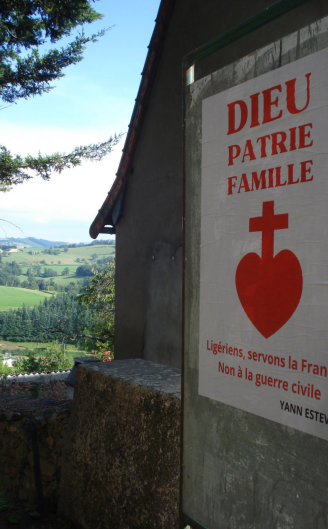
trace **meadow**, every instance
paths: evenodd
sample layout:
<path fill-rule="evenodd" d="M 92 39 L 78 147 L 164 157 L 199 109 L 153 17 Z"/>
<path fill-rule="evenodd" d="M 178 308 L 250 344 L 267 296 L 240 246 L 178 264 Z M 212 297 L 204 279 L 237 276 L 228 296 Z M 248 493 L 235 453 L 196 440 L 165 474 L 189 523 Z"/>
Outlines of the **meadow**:
<path fill-rule="evenodd" d="M 60 260 L 60 265 L 64 267 L 71 265 L 79 266 L 84 263 L 76 261 L 84 258 L 86 263 L 90 264 L 94 261 L 91 254 L 97 254 L 97 260 L 107 256 L 113 258 L 115 255 L 115 245 L 95 245 L 93 246 L 81 246 L 74 248 L 69 248 L 66 253 L 62 247 L 57 249 L 61 251 L 59 255 L 44 254 L 41 249 L 30 248 L 26 248 L 18 252 L 14 252 L 7 254 L 7 256 L 2 258 L 4 263 L 15 261 L 19 264 L 27 266 L 38 264 L 43 260 L 47 263 L 43 266 L 50 267 L 57 265 Z M 32 256 L 28 253 L 32 251 Z"/>
<path fill-rule="evenodd" d="M 50 268 L 56 271 L 57 271 L 58 275 L 60 275 L 65 268 L 69 268 L 70 273 L 75 275 L 76 270 L 81 263 L 75 263 L 72 265 L 59 264 L 55 261 L 56 262 L 44 265 L 40 265 L 41 267 L 41 274 L 43 274 L 45 268 Z M 22 266 L 22 274 L 26 275 L 29 268 L 34 265 L 40 263 L 33 263 L 32 265 L 28 266 Z"/>
<path fill-rule="evenodd" d="M 22 273 L 18 278 L 21 283 L 28 281 L 27 270 L 36 265 L 41 266 L 39 275 L 35 276 L 36 283 L 40 283 L 42 279 L 48 280 L 53 279 L 54 283 L 65 288 L 71 283 L 76 284 L 78 280 L 82 280 L 84 278 L 75 274 L 78 267 L 84 264 L 97 267 L 96 260 L 107 258 L 111 261 L 115 256 L 115 244 L 111 245 L 80 246 L 73 248 L 68 248 L 66 252 L 63 248 L 53 248 L 61 253 L 57 255 L 43 253 L 43 250 L 38 248 L 25 248 L 17 252 L 5 253 L 2 257 L 3 264 L 10 263 L 14 261 L 21 266 Z M 7 310 L 10 308 L 18 308 L 24 304 L 39 303 L 26 294 L 26 292 L 33 292 L 23 288 L 24 293 L 21 297 L 21 302 L 16 302 L 21 293 L 17 291 L 15 296 L 16 300 L 15 304 L 11 304 L 9 296 L 3 293 L 3 302 L 0 298 L 0 310 Z M 46 277 L 43 276 L 45 268 L 52 269 L 57 275 Z M 65 268 L 69 269 L 69 275 L 61 275 Z M 12 290 L 23 290 L 16 287 L 6 287 Z"/>
<path fill-rule="evenodd" d="M 34 290 L 30 290 L 22 288 L 17 288 L 2 286 L 0 286 L 0 311 L 6 311 L 12 308 L 18 308 L 23 306 L 23 304 L 32 306 L 37 305 L 44 300 L 45 297 L 49 298 L 53 295 L 50 293 L 42 292 Z"/>
<path fill-rule="evenodd" d="M 0 339 L 0 358 L 7 350 L 16 360 L 17 356 L 18 358 L 27 356 L 28 351 L 32 350 L 36 351 L 38 356 L 43 357 L 47 356 L 47 349 L 48 343 L 32 342 L 17 342 L 5 341 Z M 80 351 L 75 345 L 70 344 L 66 344 L 65 349 L 65 354 L 69 357 L 73 359 L 76 357 L 85 357 L 90 355 L 84 351 Z M 6 348 L 9 346 L 13 346 L 22 348 L 24 349 L 17 349 L 11 350 Z"/>

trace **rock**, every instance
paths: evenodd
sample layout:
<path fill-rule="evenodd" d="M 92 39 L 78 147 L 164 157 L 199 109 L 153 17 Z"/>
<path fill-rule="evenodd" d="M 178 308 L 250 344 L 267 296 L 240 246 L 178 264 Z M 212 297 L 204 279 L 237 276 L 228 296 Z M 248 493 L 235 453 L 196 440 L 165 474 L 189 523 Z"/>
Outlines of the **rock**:
<path fill-rule="evenodd" d="M 18 460 L 22 460 L 26 458 L 27 458 L 29 450 L 27 444 L 24 442 L 22 442 L 16 449 L 16 459 Z"/>
<path fill-rule="evenodd" d="M 63 443 L 63 439 L 61 438 L 59 438 L 55 440 L 55 445 L 56 449 L 61 450 L 62 450 Z"/>
<path fill-rule="evenodd" d="M 54 465 L 46 459 L 45 459 L 41 457 L 40 460 L 40 462 L 41 474 L 50 477 L 52 477 L 56 471 L 56 466 Z"/>
<path fill-rule="evenodd" d="M 46 442 L 49 447 L 52 448 L 52 447 L 54 443 L 54 438 L 50 436 L 49 435 L 46 439 Z"/>
<path fill-rule="evenodd" d="M 31 466 L 29 467 L 33 467 L 34 465 L 33 453 L 31 450 L 28 454 L 28 457 L 27 457 L 29 465 Z"/>

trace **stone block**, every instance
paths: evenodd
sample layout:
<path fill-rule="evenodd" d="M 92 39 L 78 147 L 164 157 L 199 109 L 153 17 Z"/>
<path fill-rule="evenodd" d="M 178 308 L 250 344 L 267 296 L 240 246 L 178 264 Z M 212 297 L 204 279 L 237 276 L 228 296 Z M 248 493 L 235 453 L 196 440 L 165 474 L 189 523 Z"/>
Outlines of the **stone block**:
<path fill-rule="evenodd" d="M 15 453 L 17 461 L 18 460 L 22 460 L 26 458 L 27 458 L 29 450 L 29 449 L 26 443 L 24 442 L 23 442 L 19 444 L 19 445 L 16 449 Z"/>
<path fill-rule="evenodd" d="M 28 457 L 27 457 L 29 465 L 31 466 L 29 467 L 33 467 L 34 465 L 33 453 L 31 450 L 28 454 Z"/>
<path fill-rule="evenodd" d="M 49 458 L 51 454 L 51 450 L 47 447 L 45 446 L 41 443 L 39 443 L 39 455 L 43 458 L 47 459 Z"/>
<path fill-rule="evenodd" d="M 54 443 L 54 438 L 52 436 L 48 436 L 46 439 L 46 442 L 49 447 L 52 448 L 52 447 Z"/>
<path fill-rule="evenodd" d="M 55 440 L 55 446 L 57 450 L 61 450 L 63 445 L 63 439 L 61 438 L 59 438 Z"/>
<path fill-rule="evenodd" d="M 40 463 L 41 475 L 43 476 L 51 477 L 55 474 L 56 470 L 56 466 L 53 463 L 46 459 L 42 457 L 40 457 Z"/>
<path fill-rule="evenodd" d="M 78 366 L 72 412 L 64 443 L 59 505 L 59 512 L 84 529 L 99 527 L 103 529 L 176 529 L 178 524 L 179 473 L 180 459 L 180 370 L 140 360 L 126 360 L 90 366 Z"/>

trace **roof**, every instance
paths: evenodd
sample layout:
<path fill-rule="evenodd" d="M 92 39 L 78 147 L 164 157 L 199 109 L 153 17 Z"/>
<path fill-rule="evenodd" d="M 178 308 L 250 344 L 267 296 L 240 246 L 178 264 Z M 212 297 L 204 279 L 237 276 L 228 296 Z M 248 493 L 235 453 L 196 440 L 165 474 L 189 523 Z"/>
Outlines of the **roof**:
<path fill-rule="evenodd" d="M 161 0 L 157 17 L 155 21 L 155 27 L 148 47 L 148 51 L 137 96 L 121 158 L 118 170 L 113 184 L 107 196 L 91 226 L 89 231 L 91 238 L 96 239 L 100 233 L 115 233 L 115 228 L 105 226 L 114 226 L 118 217 L 115 215 L 115 223 L 112 217 L 113 210 L 124 187 L 128 173 L 135 150 L 143 119 L 146 109 L 159 60 L 162 49 L 166 31 L 175 0 Z"/>

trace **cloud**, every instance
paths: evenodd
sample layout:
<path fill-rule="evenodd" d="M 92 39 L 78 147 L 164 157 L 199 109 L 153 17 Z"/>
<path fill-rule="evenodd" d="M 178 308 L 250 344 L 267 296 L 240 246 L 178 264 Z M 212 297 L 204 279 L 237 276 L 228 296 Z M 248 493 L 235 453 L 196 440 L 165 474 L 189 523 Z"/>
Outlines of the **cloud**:
<path fill-rule="evenodd" d="M 21 228 L 25 231 L 33 222 L 39 225 L 52 223 L 52 228 L 57 227 L 58 234 L 57 238 L 64 240 L 61 234 L 64 226 L 76 226 L 83 221 L 85 233 L 83 240 L 88 240 L 88 228 L 105 199 L 115 177 L 120 159 L 124 138 L 118 146 L 100 162 L 83 162 L 80 166 L 70 170 L 65 170 L 60 174 L 55 172 L 48 183 L 38 177 L 15 187 L 8 193 L 0 193 L 0 216 L 16 223 L 14 219 L 18 219 L 22 224 Z M 29 153 L 35 155 L 40 151 L 44 153 L 58 152 L 68 152 L 77 145 L 103 141 L 108 137 L 103 130 L 45 129 L 36 129 L 9 125 L 6 129 L 5 145 L 14 153 L 23 155 Z M 77 230 L 77 238 L 81 240 L 81 230 Z M 69 230 L 71 239 L 73 233 Z"/>

